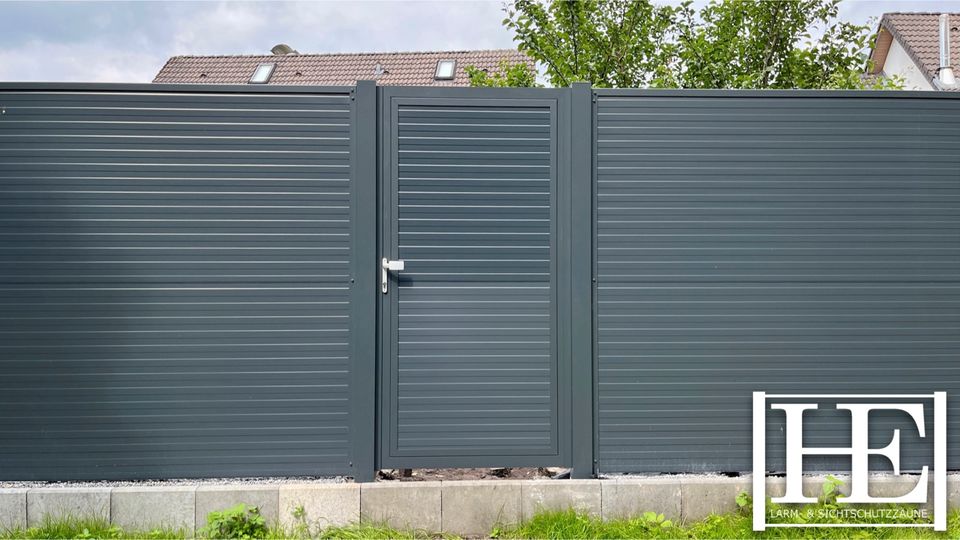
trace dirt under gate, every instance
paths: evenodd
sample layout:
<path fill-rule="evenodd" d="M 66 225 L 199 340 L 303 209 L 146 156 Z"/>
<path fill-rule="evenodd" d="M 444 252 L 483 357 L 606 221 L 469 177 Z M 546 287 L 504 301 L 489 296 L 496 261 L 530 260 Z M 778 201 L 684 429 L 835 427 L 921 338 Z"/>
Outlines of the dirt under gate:
<path fill-rule="evenodd" d="M 418 481 L 463 480 L 540 479 L 547 479 L 563 473 L 567 469 L 538 467 L 516 468 L 504 467 L 506 468 L 434 468 L 412 469 L 385 469 L 377 472 L 377 481 L 399 481 L 403 482 Z"/>

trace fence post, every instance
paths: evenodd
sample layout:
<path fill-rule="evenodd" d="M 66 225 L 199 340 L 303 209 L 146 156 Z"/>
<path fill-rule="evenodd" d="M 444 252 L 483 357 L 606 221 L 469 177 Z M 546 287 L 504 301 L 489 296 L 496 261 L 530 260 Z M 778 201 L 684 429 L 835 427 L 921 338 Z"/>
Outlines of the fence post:
<path fill-rule="evenodd" d="M 591 478 L 596 472 L 594 453 L 594 370 L 593 347 L 593 176 L 593 93 L 589 83 L 574 83 L 571 88 L 571 129 L 572 133 L 570 159 L 572 183 L 571 234 L 572 239 L 571 262 L 571 300 L 572 318 L 571 322 L 572 402 L 572 478 Z"/>
<path fill-rule="evenodd" d="M 351 403 L 350 435 L 352 443 L 351 467 L 356 482 L 373 481 L 376 467 L 376 400 L 377 266 L 376 261 L 377 245 L 377 89 L 375 81 L 357 81 L 353 96 L 352 132 L 351 147 L 352 160 L 351 193 L 352 252 L 351 259 L 351 332 L 350 336 L 351 380 L 349 399 Z"/>

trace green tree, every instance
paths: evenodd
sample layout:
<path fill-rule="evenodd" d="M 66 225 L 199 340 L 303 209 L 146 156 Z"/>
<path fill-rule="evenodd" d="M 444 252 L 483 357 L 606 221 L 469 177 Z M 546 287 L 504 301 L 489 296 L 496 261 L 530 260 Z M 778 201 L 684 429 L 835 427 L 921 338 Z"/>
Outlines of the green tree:
<path fill-rule="evenodd" d="M 555 86 L 566 86 L 573 82 L 588 81 L 599 87 L 667 86 L 672 74 L 668 68 L 669 59 L 675 55 L 673 42 L 669 39 L 675 18 L 676 8 L 658 6 L 647 0 L 555 0 L 545 3 L 538 0 L 515 0 L 504 8 L 507 15 L 503 22 L 512 31 L 521 51 L 525 52 L 544 66 L 548 80 Z"/>
<path fill-rule="evenodd" d="M 536 72 L 526 64 L 522 63 L 511 64 L 504 59 L 500 64 L 499 70 L 491 73 L 471 65 L 464 68 L 470 80 L 470 85 L 476 87 L 536 87 Z"/>
<path fill-rule="evenodd" d="M 714 0 L 696 11 L 689 0 L 678 6 L 659 5 L 650 0 L 550 0 L 546 3 L 536 0 L 515 0 L 506 7 L 505 25 L 513 31 L 519 48 L 545 66 L 547 78 L 554 86 L 565 86 L 575 81 L 587 81 L 598 87 L 725 88 L 835 88 L 898 87 L 898 81 L 870 81 L 861 77 L 867 62 L 864 52 L 873 37 L 868 26 L 854 24 L 838 19 L 839 0 Z"/>

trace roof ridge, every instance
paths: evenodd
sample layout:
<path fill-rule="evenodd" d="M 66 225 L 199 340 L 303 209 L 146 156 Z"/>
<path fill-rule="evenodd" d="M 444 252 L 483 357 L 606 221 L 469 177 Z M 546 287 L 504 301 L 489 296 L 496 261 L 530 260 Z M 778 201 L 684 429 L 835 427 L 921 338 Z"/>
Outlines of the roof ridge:
<path fill-rule="evenodd" d="M 401 55 L 424 54 L 450 54 L 473 53 L 492 53 L 515 52 L 521 54 L 526 54 L 516 49 L 503 48 L 505 49 L 475 49 L 453 50 L 427 51 L 403 51 L 381 52 L 351 52 L 319 53 L 299 53 L 286 55 L 262 54 L 234 54 L 212 55 L 179 55 L 171 56 L 170 59 L 177 58 L 249 58 L 272 57 L 282 58 L 291 57 L 347 56 L 380 56 Z"/>
<path fill-rule="evenodd" d="M 943 14 L 954 15 L 960 15 L 960 12 L 944 11 L 946 12 L 933 12 L 926 11 L 922 12 L 885 12 L 882 16 L 893 15 L 939 15 Z"/>
<path fill-rule="evenodd" d="M 348 85 L 359 79 L 375 78 L 383 85 L 464 86 L 470 83 L 466 66 L 474 65 L 481 69 L 496 70 L 502 62 L 517 63 L 535 68 L 535 60 L 517 49 L 481 49 L 475 50 L 447 51 L 330 53 L 283 55 L 260 54 L 256 55 L 182 55 L 169 58 L 155 78 L 154 82 L 178 82 L 236 84 L 246 83 L 257 64 L 275 64 L 276 68 L 268 84 L 289 84 Z M 437 63 L 444 60 L 456 61 L 457 65 L 452 79 L 436 79 Z M 386 68 L 379 71 L 374 68 L 375 63 Z"/>

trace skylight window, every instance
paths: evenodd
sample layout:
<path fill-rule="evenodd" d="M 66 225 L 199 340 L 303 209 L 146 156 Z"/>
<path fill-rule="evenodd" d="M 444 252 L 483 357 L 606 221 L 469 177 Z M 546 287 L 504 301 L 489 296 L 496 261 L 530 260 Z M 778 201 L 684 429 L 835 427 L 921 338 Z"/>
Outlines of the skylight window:
<path fill-rule="evenodd" d="M 251 77 L 249 81 L 250 84 L 264 84 L 268 83 L 274 71 L 276 64 L 272 63 L 263 63 L 258 66 Z"/>
<path fill-rule="evenodd" d="M 454 79 L 456 63 L 456 60 L 441 60 L 438 61 L 435 73 L 435 80 L 450 80 Z"/>

